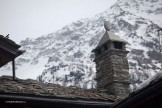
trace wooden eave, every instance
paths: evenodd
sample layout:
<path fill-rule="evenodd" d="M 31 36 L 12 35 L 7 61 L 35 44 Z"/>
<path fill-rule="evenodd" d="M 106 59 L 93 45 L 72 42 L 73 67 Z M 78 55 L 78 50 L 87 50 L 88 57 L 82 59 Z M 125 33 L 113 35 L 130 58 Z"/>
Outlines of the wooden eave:
<path fill-rule="evenodd" d="M 0 67 L 4 66 L 4 65 L 13 60 L 20 55 L 26 51 L 19 50 L 20 46 L 11 40 L 4 37 L 5 36 L 0 35 Z"/>

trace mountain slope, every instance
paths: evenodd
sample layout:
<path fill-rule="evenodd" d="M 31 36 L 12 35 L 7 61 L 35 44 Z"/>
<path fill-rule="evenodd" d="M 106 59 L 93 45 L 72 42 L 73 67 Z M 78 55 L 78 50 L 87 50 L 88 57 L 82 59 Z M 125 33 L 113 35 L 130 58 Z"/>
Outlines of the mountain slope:
<path fill-rule="evenodd" d="M 160 18 L 162 15 L 162 0 L 118 0 L 117 3 L 112 6 L 111 9 L 99 14 L 90 19 L 83 19 L 66 26 L 59 30 L 53 33 L 43 36 L 36 39 L 28 39 L 21 41 L 22 49 L 28 51 L 16 60 L 18 77 L 23 78 L 36 78 L 39 74 L 38 80 L 43 82 L 47 82 L 56 83 L 66 86 L 72 85 L 79 86 L 86 88 L 91 88 L 95 87 L 95 83 L 94 79 L 96 70 L 95 71 L 94 54 L 90 51 L 95 48 L 102 36 L 103 36 L 104 30 L 103 24 L 104 20 L 109 20 L 112 25 L 112 31 L 123 39 L 128 41 L 127 50 L 131 52 L 128 55 L 129 64 L 130 68 L 130 81 L 134 84 L 138 84 L 140 83 L 160 70 L 161 66 L 161 60 L 162 56 L 159 52 L 158 47 L 159 40 L 158 42 L 157 30 L 162 23 L 162 21 Z M 10 70 L 9 65 L 1 69 L 2 73 Z"/>

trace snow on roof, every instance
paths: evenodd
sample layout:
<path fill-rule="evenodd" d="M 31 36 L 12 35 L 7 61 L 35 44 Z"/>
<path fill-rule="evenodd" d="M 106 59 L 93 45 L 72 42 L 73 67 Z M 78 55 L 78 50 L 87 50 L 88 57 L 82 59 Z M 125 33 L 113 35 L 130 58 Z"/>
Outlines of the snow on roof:
<path fill-rule="evenodd" d="M 161 79 L 162 79 L 162 71 L 161 71 L 157 73 L 153 76 L 149 78 L 145 81 L 142 83 L 138 85 L 137 85 L 136 89 L 137 91 L 142 89 L 146 87 L 152 83 L 157 81 Z"/>
<path fill-rule="evenodd" d="M 110 41 L 115 41 L 119 42 L 128 43 L 126 41 L 120 38 L 118 38 L 120 37 L 116 35 L 110 31 L 106 31 L 102 38 L 101 39 L 98 45 L 97 44 L 97 48 L 101 46 L 107 42 Z"/>

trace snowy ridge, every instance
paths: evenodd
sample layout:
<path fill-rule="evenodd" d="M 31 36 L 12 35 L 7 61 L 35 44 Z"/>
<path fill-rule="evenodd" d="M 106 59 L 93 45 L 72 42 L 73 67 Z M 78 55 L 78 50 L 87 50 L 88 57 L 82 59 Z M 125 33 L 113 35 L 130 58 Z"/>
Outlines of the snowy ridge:
<path fill-rule="evenodd" d="M 108 19 L 112 25 L 112 31 L 128 42 L 127 49 L 130 53 L 129 52 L 128 56 L 130 71 L 130 80 L 133 85 L 139 84 L 144 80 L 152 76 L 160 70 L 161 66 L 162 56 L 159 52 L 158 47 L 158 42 L 157 30 L 162 23 L 162 20 L 158 17 L 162 15 L 162 11 L 160 11 L 162 4 L 162 0 L 118 0 L 117 3 L 112 6 L 111 9 L 107 10 L 102 13 L 98 14 L 90 19 L 83 19 L 66 26 L 59 30 L 53 33 L 40 37 L 36 39 L 28 39 L 21 41 L 22 50 L 26 50 L 26 52 L 16 60 L 17 66 L 17 76 L 24 79 L 29 78 L 37 79 L 40 81 L 60 84 L 66 86 L 73 85 L 86 88 L 94 88 L 96 82 L 94 81 L 96 69 L 95 68 L 95 64 L 93 61 L 95 55 L 91 52 L 96 46 L 103 35 L 105 30 L 104 31 L 103 22 Z M 7 72 L 11 70 L 8 64 L 6 67 L 0 69 L 1 74 L 7 74 Z M 151 5 L 155 3 L 157 5 Z"/>

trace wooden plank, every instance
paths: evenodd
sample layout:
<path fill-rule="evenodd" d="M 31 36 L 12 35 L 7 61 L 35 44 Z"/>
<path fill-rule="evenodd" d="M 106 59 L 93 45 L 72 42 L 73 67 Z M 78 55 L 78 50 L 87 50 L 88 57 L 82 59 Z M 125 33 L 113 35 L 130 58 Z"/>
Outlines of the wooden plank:
<path fill-rule="evenodd" d="M 13 58 L 12 64 L 13 76 L 13 80 L 15 80 L 15 60 Z"/>

